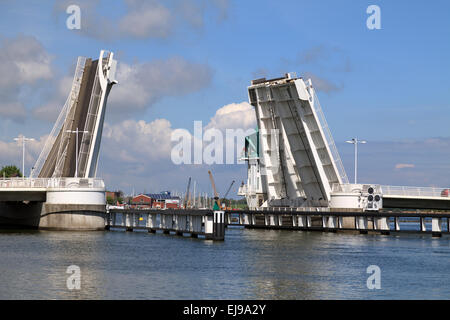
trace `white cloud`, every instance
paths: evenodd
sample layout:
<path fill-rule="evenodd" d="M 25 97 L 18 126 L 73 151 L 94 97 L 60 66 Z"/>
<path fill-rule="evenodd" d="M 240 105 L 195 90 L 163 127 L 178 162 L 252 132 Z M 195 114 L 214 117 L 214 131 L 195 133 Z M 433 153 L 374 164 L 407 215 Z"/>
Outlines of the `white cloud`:
<path fill-rule="evenodd" d="M 51 67 L 51 58 L 37 39 L 31 36 L 18 35 L 17 37 L 3 40 L 0 50 L 0 72 L 2 76 L 0 78 L 0 88 L 9 88 L 24 84 L 31 84 L 43 79 L 50 79 L 53 75 Z"/>
<path fill-rule="evenodd" d="M 174 0 L 169 2 L 161 0 L 125 0 L 125 13 L 114 20 L 109 17 L 102 15 L 100 8 L 101 1 L 97 0 L 93 1 L 89 0 L 62 0 L 56 2 L 54 6 L 54 13 L 59 14 L 64 19 L 58 23 L 65 23 L 67 17 L 66 10 L 68 6 L 74 4 L 79 6 L 81 10 L 81 28 L 78 30 L 70 30 L 82 35 L 97 39 L 110 41 L 119 38 L 124 38 L 131 37 L 139 39 L 165 39 L 170 37 L 176 33 L 185 31 L 186 27 L 193 27 L 196 31 L 201 30 L 204 26 L 204 18 L 208 9 L 218 13 L 218 20 L 221 21 L 227 18 L 229 4 L 229 0 Z"/>
<path fill-rule="evenodd" d="M 111 157 L 120 159 L 121 161 L 135 163 L 153 161 L 170 158 L 171 144 L 171 135 L 174 130 L 168 120 L 164 119 L 157 119 L 151 122 L 130 120 L 128 120 L 112 125 L 106 123 L 103 136 L 105 145 L 103 149 L 106 154 Z"/>
<path fill-rule="evenodd" d="M 173 128 L 169 120 L 165 119 L 157 119 L 150 122 L 142 120 L 125 120 L 121 122 L 113 124 L 105 123 L 104 128 L 103 139 L 105 156 L 117 159 L 129 163 L 139 163 L 143 164 L 152 161 L 170 161 L 171 157 L 171 152 L 173 144 L 171 140 L 172 134 L 178 131 L 182 131 L 184 135 L 193 139 L 193 135 L 187 130 L 179 128 Z M 245 102 L 240 103 L 233 103 L 218 109 L 216 113 L 209 123 L 204 127 L 204 131 L 210 128 L 215 128 L 221 130 L 224 134 L 226 129 L 252 129 L 256 123 L 253 107 Z"/>
<path fill-rule="evenodd" d="M 159 60 L 143 63 L 137 63 L 132 65 L 125 63 L 119 63 L 116 77 L 119 82 L 117 86 L 112 89 L 108 102 L 108 107 L 111 112 L 116 113 L 127 113 L 145 109 L 157 101 L 165 96 L 180 96 L 197 91 L 209 85 L 212 78 L 212 70 L 207 65 L 190 62 L 180 57 L 174 57 L 166 60 Z"/>
<path fill-rule="evenodd" d="M 198 63 L 190 62 L 180 57 L 174 57 L 163 60 L 156 60 L 148 62 L 129 64 L 119 61 L 116 77 L 120 84 L 114 86 L 108 98 L 108 105 L 107 109 L 108 119 L 123 119 L 124 114 L 130 115 L 135 112 L 144 110 L 162 98 L 170 96 L 180 96 L 194 92 L 206 87 L 211 83 L 213 73 L 210 66 Z M 52 94 L 47 102 L 33 109 L 33 115 L 39 119 L 51 122 L 55 121 L 69 95 L 73 79 L 73 75 L 69 75 L 60 79 L 55 85 L 58 88 Z"/>
<path fill-rule="evenodd" d="M 31 36 L 18 35 L 17 37 L 3 40 L 0 47 L 0 116 L 17 121 L 23 121 L 26 115 L 24 104 L 20 100 L 21 93 L 26 86 L 32 86 L 39 85 L 39 80 L 47 80 L 53 78 L 53 73 L 51 65 L 51 58 L 37 39 Z"/>
<path fill-rule="evenodd" d="M 400 164 L 396 164 L 395 167 L 397 169 L 411 168 L 415 168 L 415 165 L 413 164 L 408 164 L 398 163 Z"/>
<path fill-rule="evenodd" d="M 176 165 L 171 159 L 172 147 L 179 142 L 171 142 L 172 134 L 181 133 L 188 139 L 195 139 L 189 130 L 174 128 L 167 119 L 157 119 L 152 122 L 128 120 L 113 124 L 105 123 L 102 142 L 102 148 L 98 175 L 104 178 L 109 188 L 114 189 L 120 188 L 128 192 L 135 188 L 137 192 L 148 191 L 157 191 L 180 188 L 177 191 L 182 191 L 180 185 L 191 176 L 197 183 L 197 190 L 210 191 L 210 187 L 207 172 L 210 168 L 214 171 L 216 182 L 219 187 L 230 183 L 230 179 L 245 180 L 245 166 L 232 165 L 224 166 L 215 166 L 187 164 Z M 191 149 L 195 144 L 191 141 Z"/>
<path fill-rule="evenodd" d="M 205 134 L 210 129 L 215 129 L 219 130 L 224 138 L 223 141 L 223 154 L 225 157 L 222 163 L 237 163 L 241 156 L 244 146 L 244 141 L 245 137 L 255 132 L 256 122 L 256 117 L 254 109 L 249 103 L 245 102 L 239 103 L 232 103 L 219 108 L 204 129 Z"/>
<path fill-rule="evenodd" d="M 130 36 L 138 38 L 166 38 L 171 34 L 175 19 L 172 15 L 168 8 L 155 1 L 148 1 L 128 0 L 127 2 L 130 11 L 119 21 L 119 28 L 120 32 L 127 36 Z"/>
<path fill-rule="evenodd" d="M 57 90 L 55 91 L 53 95 L 48 102 L 34 109 L 33 110 L 33 115 L 39 119 L 51 122 L 55 122 L 62 109 L 65 102 L 66 101 L 71 89 L 73 78 L 73 76 L 65 76 L 59 81 Z"/>
<path fill-rule="evenodd" d="M 205 128 L 216 128 L 220 130 L 231 129 L 242 129 L 244 130 L 256 127 L 256 118 L 254 109 L 249 103 L 245 102 L 239 103 L 234 103 L 226 105 L 217 110 L 215 114 L 211 119 L 209 124 Z"/>

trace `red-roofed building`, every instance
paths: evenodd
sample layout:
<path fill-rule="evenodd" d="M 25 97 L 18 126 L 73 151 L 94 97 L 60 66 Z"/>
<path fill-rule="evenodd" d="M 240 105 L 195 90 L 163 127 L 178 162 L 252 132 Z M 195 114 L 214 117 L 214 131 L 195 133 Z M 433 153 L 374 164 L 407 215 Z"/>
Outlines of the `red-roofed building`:
<path fill-rule="evenodd" d="M 168 192 L 163 192 L 155 194 L 141 194 L 132 198 L 130 202 L 131 207 L 142 209 L 154 208 L 155 209 L 180 209 L 180 198 L 178 197 L 171 196 L 170 192 L 166 191 Z"/>
<path fill-rule="evenodd" d="M 140 194 L 132 198 L 130 203 L 132 207 L 142 208 L 151 208 L 152 202 L 152 198 L 149 196 L 144 194 Z"/>

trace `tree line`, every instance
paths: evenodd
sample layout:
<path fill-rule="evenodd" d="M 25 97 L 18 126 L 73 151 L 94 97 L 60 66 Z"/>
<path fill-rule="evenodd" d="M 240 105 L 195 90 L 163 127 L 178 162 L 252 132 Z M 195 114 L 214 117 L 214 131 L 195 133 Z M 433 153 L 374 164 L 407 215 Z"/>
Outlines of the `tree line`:
<path fill-rule="evenodd" d="M 20 170 L 17 166 L 13 165 L 6 165 L 8 166 L 3 166 L 0 171 L 0 178 L 4 178 L 21 177 L 23 176 Z"/>

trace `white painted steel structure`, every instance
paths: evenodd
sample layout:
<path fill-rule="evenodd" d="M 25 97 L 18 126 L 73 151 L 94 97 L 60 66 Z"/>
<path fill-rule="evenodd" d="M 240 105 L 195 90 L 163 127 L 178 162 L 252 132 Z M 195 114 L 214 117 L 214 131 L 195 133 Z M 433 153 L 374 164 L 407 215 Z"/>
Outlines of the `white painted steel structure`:
<path fill-rule="evenodd" d="M 260 131 L 260 164 L 267 192 L 268 206 L 302 206 L 315 207 L 328 206 L 331 196 L 331 188 L 334 183 L 347 183 L 348 179 L 333 140 L 314 89 L 310 80 L 305 81 L 301 78 L 294 78 L 288 73 L 285 77 L 271 80 L 262 79 L 252 81 L 252 85 L 248 89 L 250 102 L 255 108 L 258 127 Z"/>
<path fill-rule="evenodd" d="M 296 77 L 288 73 L 284 77 L 270 80 L 262 79 L 254 80 L 248 90 L 250 103 L 254 106 L 258 126 L 257 155 L 243 157 L 248 166 L 248 181 L 239 188 L 238 195 L 245 196 L 250 210 L 269 208 L 315 208 L 358 209 L 364 211 L 379 211 L 385 203 L 392 208 L 450 209 L 449 188 L 399 187 L 356 183 L 357 157 L 357 143 L 364 142 L 356 139 L 348 142 L 355 144 L 355 184 L 349 184 L 344 168 L 311 81 Z M 246 142 L 251 142 L 254 137 L 246 137 Z"/>
<path fill-rule="evenodd" d="M 80 131 L 77 126 L 76 130 L 68 130 L 67 133 L 71 133 L 76 135 L 76 155 L 75 153 L 76 160 L 75 173 L 75 177 L 78 177 L 78 160 L 79 156 L 78 149 L 78 138 L 80 133 L 88 133 L 88 131 Z"/>
<path fill-rule="evenodd" d="M 79 57 L 70 93 L 38 159 L 31 174 L 31 177 L 60 177 L 67 176 L 63 172 L 72 172 L 68 168 L 73 158 L 76 159 L 76 167 L 71 175 L 86 178 L 95 177 L 96 175 L 107 98 L 113 84 L 117 83 L 115 76 L 117 61 L 113 59 L 113 53 L 102 50 L 97 61 L 93 62 L 84 57 Z M 78 126 L 84 129 L 78 132 L 83 133 L 79 143 L 77 133 L 75 144 L 71 139 L 73 131 L 78 131 Z M 53 168 L 51 164 L 45 165 L 50 156 L 55 157 Z M 70 149 L 73 144 L 73 152 Z M 88 102 L 84 100 L 87 96 Z"/>
<path fill-rule="evenodd" d="M 100 53 L 94 85 L 93 94 L 90 101 L 86 124 L 81 142 L 80 158 L 83 160 L 83 154 L 85 157 L 85 163 L 80 169 L 80 174 L 84 177 L 95 177 L 97 171 L 100 146 L 106 107 L 106 98 L 112 85 L 117 83 L 115 76 L 117 61 L 113 59 L 113 52 L 108 53 L 102 50 Z M 99 85 L 99 89 L 95 88 Z M 97 94 L 97 90 L 99 90 L 98 96 Z"/>

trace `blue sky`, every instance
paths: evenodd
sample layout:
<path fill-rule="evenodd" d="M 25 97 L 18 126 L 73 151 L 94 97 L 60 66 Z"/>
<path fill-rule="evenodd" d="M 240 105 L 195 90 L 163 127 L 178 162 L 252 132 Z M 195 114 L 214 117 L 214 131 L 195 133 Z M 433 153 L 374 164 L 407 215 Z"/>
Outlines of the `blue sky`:
<path fill-rule="evenodd" d="M 252 79 L 263 76 L 276 77 L 292 71 L 315 79 L 320 101 L 351 181 L 353 176 L 353 148 L 342 142 L 355 136 L 368 140 L 368 144 L 360 148 L 360 178 L 371 182 L 401 185 L 450 185 L 449 145 L 450 93 L 447 72 L 450 68 L 450 3 L 446 1 L 413 2 L 409 1 L 264 1 L 203 0 L 139 1 L 0 1 L 0 51 L 22 36 L 26 42 L 33 38 L 49 61 L 45 62 L 50 71 L 30 80 L 18 80 L 14 90 L 4 91 L 10 101 L 20 101 L 27 112 L 21 116 L 0 115 L 0 139 L 11 148 L 10 141 L 19 134 L 37 137 L 45 135 L 52 127 L 51 116 L 45 119 L 35 116 L 42 106 L 52 104 L 62 106 L 64 89 L 58 89 L 63 78 L 71 76 L 77 56 L 97 57 L 100 49 L 115 51 L 119 64 L 137 68 L 143 67 L 182 74 L 187 71 L 192 75 L 184 82 L 170 81 L 155 92 L 153 82 L 148 81 L 149 98 L 136 107 L 132 98 L 127 105 L 122 89 L 114 88 L 111 94 L 111 111 L 105 119 L 109 126 L 119 131 L 125 120 L 151 122 L 160 119 L 170 121 L 170 128 L 184 128 L 192 132 L 194 120 L 202 120 L 205 125 L 226 105 L 247 102 L 247 87 Z M 208 190 L 208 182 L 204 167 L 165 168 L 166 178 L 152 168 L 165 161 L 160 158 L 146 161 L 118 161 L 113 165 L 126 168 L 127 184 L 117 177 L 106 148 L 113 149 L 113 142 L 105 138 L 101 157 L 107 164 L 98 168 L 111 188 L 134 189 L 156 192 L 165 189 L 184 189 L 186 177 L 179 183 L 180 174 L 191 175 Z M 70 4 L 78 4 L 81 9 L 81 31 L 67 30 L 65 8 Z M 245 179 L 245 166 L 215 167 L 220 184 L 226 185 L 231 173 L 238 181 Z M 381 8 L 381 30 L 368 30 L 366 8 L 373 3 Z M 32 166 L 38 153 L 38 145 L 31 147 L 27 160 Z M 15 151 L 0 157 L 1 162 L 15 161 Z M 119 79 L 119 84 L 123 89 L 133 78 Z M 399 164 L 411 164 L 415 167 L 395 168 Z M 123 142 L 119 150 L 127 150 L 128 143 Z M 430 148 L 437 140 L 436 149 Z"/>

